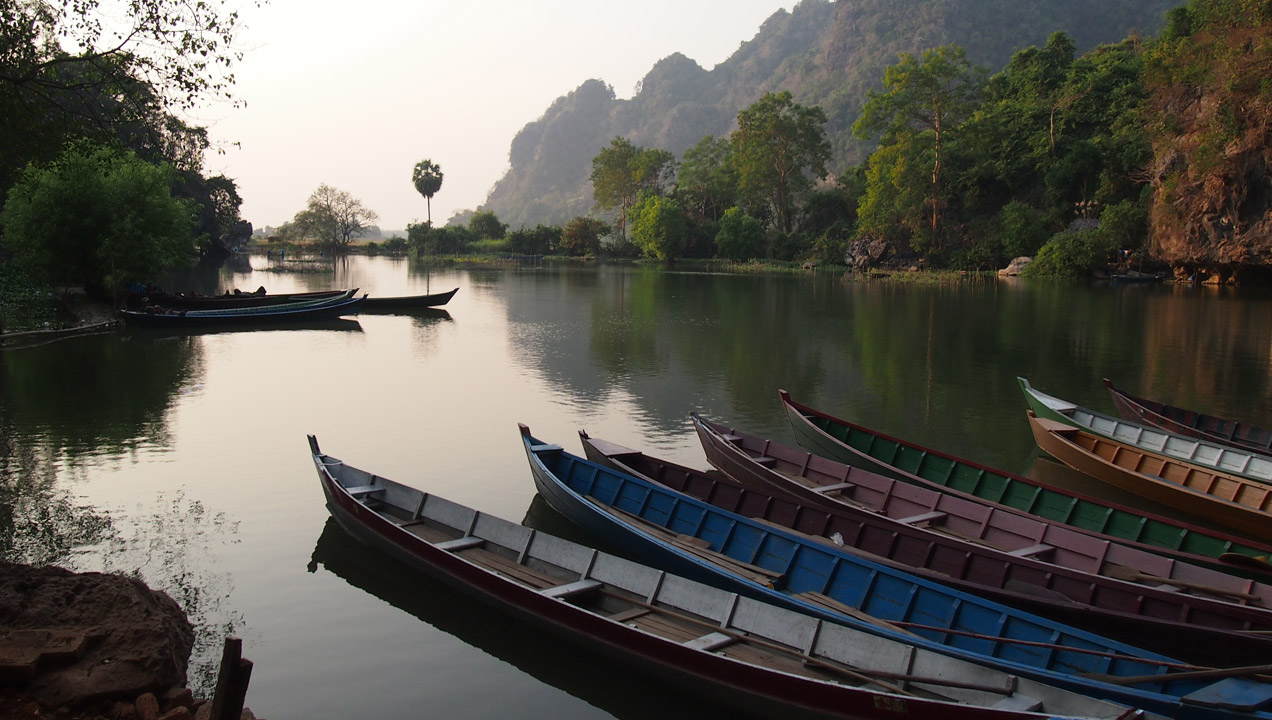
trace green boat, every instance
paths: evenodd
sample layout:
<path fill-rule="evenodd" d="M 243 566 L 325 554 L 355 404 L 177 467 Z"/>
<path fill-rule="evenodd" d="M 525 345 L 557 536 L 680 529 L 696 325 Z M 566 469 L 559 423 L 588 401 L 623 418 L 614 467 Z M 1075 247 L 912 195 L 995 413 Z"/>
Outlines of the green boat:
<path fill-rule="evenodd" d="M 1159 428 L 1095 411 L 1044 393 L 1031 386 L 1027 379 L 1017 377 L 1018 381 L 1030 408 L 1036 416 L 1076 427 L 1124 445 L 1208 470 L 1262 483 L 1272 483 L 1272 457 L 1257 453 L 1247 448 L 1235 447 L 1203 438 L 1188 437 L 1163 430 Z"/>
<path fill-rule="evenodd" d="M 799 444 L 816 454 L 917 485 L 932 487 L 1116 539 L 1136 543 L 1153 552 L 1265 581 L 1272 572 L 1272 545 L 1264 545 L 1191 524 L 1087 496 L 968 461 L 892 437 L 834 417 L 793 401 L 785 390 L 778 391 L 792 429 Z"/>

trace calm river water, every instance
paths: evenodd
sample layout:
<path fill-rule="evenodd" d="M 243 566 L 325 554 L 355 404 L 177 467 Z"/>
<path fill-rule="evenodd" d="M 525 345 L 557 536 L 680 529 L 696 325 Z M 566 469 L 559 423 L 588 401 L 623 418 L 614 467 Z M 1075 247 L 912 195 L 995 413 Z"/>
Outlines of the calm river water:
<path fill-rule="evenodd" d="M 123 331 L 0 352 L 0 552 L 11 560 L 136 573 L 186 606 L 200 634 L 191 681 L 209 692 L 223 637 L 236 634 L 255 665 L 247 705 L 268 718 L 699 717 L 715 714 L 681 695 L 652 692 L 595 661 L 363 550 L 329 522 L 304 435 L 315 433 L 325 451 L 358 466 L 498 515 L 569 533 L 536 499 L 516 425 L 524 421 L 538 437 L 578 453 L 577 430 L 697 467 L 706 467 L 687 415 L 691 411 L 792 444 L 776 394 L 784 386 L 796 400 L 914 441 L 1018 472 L 1056 472 L 1035 456 L 1016 376 L 1054 395 L 1111 412 L 1102 376 L 1136 393 L 1272 427 L 1272 296 L 1265 292 L 1169 286 L 1060 286 L 998 281 L 936 286 L 847 281 L 838 275 L 734 275 L 604 267 L 428 272 L 404 260 L 357 257 L 317 268 L 255 256 L 213 276 L 189 280 L 203 292 L 264 285 L 272 292 L 352 287 L 383 296 L 461 289 L 444 310 L 405 315 L 364 315 L 340 328 L 188 334 Z"/>

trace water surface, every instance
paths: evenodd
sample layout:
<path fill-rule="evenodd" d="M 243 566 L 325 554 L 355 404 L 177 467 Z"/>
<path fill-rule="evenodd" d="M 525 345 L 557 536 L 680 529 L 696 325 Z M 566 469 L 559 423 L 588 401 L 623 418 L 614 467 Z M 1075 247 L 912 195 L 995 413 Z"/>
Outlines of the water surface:
<path fill-rule="evenodd" d="M 187 281 L 204 292 L 263 286 L 274 292 L 356 287 L 383 296 L 461 289 L 445 309 L 406 315 L 364 315 L 336 326 L 244 332 L 178 333 L 123 331 L 0 352 L 0 440 L 4 449 L 0 495 L 0 549 L 7 558 L 138 574 L 182 602 L 201 632 L 191 679 L 209 691 L 223 636 L 238 635 L 255 666 L 247 704 L 265 717 L 700 717 L 712 711 L 676 694 L 653 693 L 607 664 L 504 618 L 492 618 L 480 605 L 364 551 L 329 521 L 304 437 L 315 433 L 326 452 L 374 472 L 510 519 L 555 527 L 559 520 L 537 503 L 516 425 L 526 422 L 537 437 L 579 453 L 577 430 L 694 466 L 706 467 L 687 415 L 691 410 L 759 435 L 793 443 L 776 396 L 779 387 L 808 404 L 904 438 L 1016 472 L 1033 469 L 1036 455 L 1015 377 L 1026 376 L 1041 390 L 1108 412 L 1113 409 L 1099 380 L 1106 375 L 1131 392 L 1271 427 L 1272 304 L 1265 292 L 1167 286 L 1059 286 L 997 281 L 935 286 L 854 282 L 828 273 L 774 276 L 663 272 L 629 267 L 531 267 L 509 271 L 428 271 L 403 260 L 358 257 L 317 268 L 254 257 L 216 275 Z"/>

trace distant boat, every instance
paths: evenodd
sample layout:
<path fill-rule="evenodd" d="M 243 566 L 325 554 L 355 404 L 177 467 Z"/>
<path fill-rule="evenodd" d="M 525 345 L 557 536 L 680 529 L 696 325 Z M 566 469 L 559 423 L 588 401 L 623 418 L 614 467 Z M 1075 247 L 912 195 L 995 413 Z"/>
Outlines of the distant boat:
<path fill-rule="evenodd" d="M 822 456 L 909 482 L 1029 515 L 1091 533 L 1104 534 L 1164 556 L 1264 580 L 1272 573 L 1272 545 L 1148 512 L 999 470 L 884 434 L 796 402 L 784 391 L 778 391 L 795 437 L 802 446 Z"/>
<path fill-rule="evenodd" d="M 1115 387 L 1109 379 L 1103 379 L 1120 414 L 1125 418 L 1160 428 L 1169 432 L 1239 447 L 1254 452 L 1266 454 L 1272 453 L 1272 431 L 1235 420 L 1230 420 L 1176 407 L 1155 401 L 1137 397 Z"/>
<path fill-rule="evenodd" d="M 660 568 L 831 621 L 1043 682 L 1184 720 L 1272 718 L 1259 709 L 1272 702 L 1272 684 L 1241 676 L 1272 671 L 1272 667 L 1183 670 L 1175 660 L 940 585 L 845 551 L 832 544 L 730 512 L 636 476 L 615 471 L 538 440 L 522 425 L 522 439 L 536 487 L 554 508 L 595 537 Z"/>
<path fill-rule="evenodd" d="M 369 546 L 460 589 L 497 612 L 503 612 L 595 650 L 618 662 L 609 683 L 649 683 L 647 676 L 625 673 L 622 666 L 638 668 L 705 698 L 745 713 L 797 718 L 892 720 L 901 716 L 924 720 L 1043 720 L 1072 717 L 1130 720 L 1144 717 L 1142 712 L 948 657 L 905 642 L 880 637 L 713 588 L 471 509 L 357 468 L 323 453 L 313 435 L 307 438 L 330 513 L 345 530 Z M 658 693 L 661 684 L 646 688 Z"/>
<path fill-rule="evenodd" d="M 408 311 L 418 309 L 444 306 L 456 294 L 459 288 L 458 287 L 449 291 L 441 293 L 410 296 L 384 297 L 368 296 L 363 304 L 363 310 L 369 312 Z"/>
<path fill-rule="evenodd" d="M 1079 427 L 1040 417 L 1031 410 L 1027 412 L 1035 440 L 1041 449 L 1067 465 L 1101 481 L 1265 542 L 1272 541 L 1272 485 L 1227 475 L 1177 461 L 1165 456 L 1142 451 Z"/>
<path fill-rule="evenodd" d="M 126 322 L 139 327 L 156 328 L 178 328 L 249 327 L 290 323 L 304 323 L 356 314 L 364 298 L 351 296 L 357 290 L 349 290 L 336 298 L 276 305 L 218 310 L 158 311 L 152 312 L 129 310 L 119 311 Z"/>
<path fill-rule="evenodd" d="M 209 310 L 257 307 L 309 301 L 333 299 L 349 291 L 343 290 L 268 294 L 261 290 L 245 293 L 237 292 L 220 295 L 174 294 L 161 291 L 149 292 L 136 291 L 130 294 L 128 301 L 129 309 L 136 309 L 149 305 L 159 306 L 166 309 Z"/>
<path fill-rule="evenodd" d="M 1178 461 L 1235 476 L 1272 484 L 1272 457 L 1251 450 L 1204 438 L 1183 436 L 1151 425 L 1123 419 L 1086 408 L 1039 391 L 1023 378 L 1017 378 L 1029 406 L 1038 416 L 1078 427 L 1141 450 L 1166 456 Z"/>
<path fill-rule="evenodd" d="M 1260 663 L 1272 658 L 1272 637 L 1243 631 L 1272 630 L 1272 587 L 1196 567 L 1178 568 L 1168 559 L 1128 547 L 1103 545 L 1109 551 L 1105 560 L 1042 544 L 1055 538 L 1024 539 L 999 546 L 995 534 L 986 533 L 990 540 L 963 536 L 936 514 L 913 511 L 906 497 L 894 502 L 868 488 L 858 497 L 840 483 L 842 464 L 747 435 L 733 447 L 707 453 L 721 473 L 705 473 L 579 433 L 588 459 L 655 482 L 739 515 L 786 527 L 952 587 L 1144 647 L 1195 662 L 1214 664 Z M 848 476 L 848 484 L 870 484 L 874 480 L 918 492 L 922 489 L 855 469 Z M 730 446 L 721 426 L 695 418 L 695 426 L 714 436 L 705 442 Z M 1167 575 L 1177 570 L 1202 582 L 1190 582 L 1152 573 L 1151 567 Z M 748 450 L 762 447 L 771 462 L 761 466 Z M 822 492 L 822 480 L 840 486 L 840 490 Z"/>

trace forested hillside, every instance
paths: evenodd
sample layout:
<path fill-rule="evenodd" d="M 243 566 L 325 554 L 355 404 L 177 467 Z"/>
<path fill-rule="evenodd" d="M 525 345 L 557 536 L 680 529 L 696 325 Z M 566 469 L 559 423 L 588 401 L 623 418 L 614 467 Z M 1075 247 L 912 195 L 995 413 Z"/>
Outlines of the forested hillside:
<path fill-rule="evenodd" d="M 707 135 L 721 136 L 730 132 L 739 111 L 769 91 L 788 90 L 800 104 L 821 107 L 827 115 L 826 131 L 833 153 L 829 168 L 833 174 L 863 161 L 871 148 L 851 132 L 869 90 L 880 87 L 885 67 L 896 61 L 897 54 L 953 44 L 965 47 L 970 61 L 995 73 L 1003 68 L 1016 50 L 1045 43 L 1055 31 L 1065 31 L 1080 53 L 1101 44 L 1119 42 L 1132 35 L 1157 35 L 1175 0 L 840 0 L 804 0 L 790 12 L 778 11 L 732 57 L 709 71 L 679 53 L 661 60 L 647 73 L 633 99 L 618 99 L 610 86 L 592 79 L 553 103 L 539 119 L 526 125 L 511 144 L 509 171 L 493 188 L 484 206 L 513 228 L 541 223 L 562 224 L 593 209 L 593 194 L 588 180 L 592 159 L 618 135 L 639 146 L 668 150 L 678 156 Z"/>

